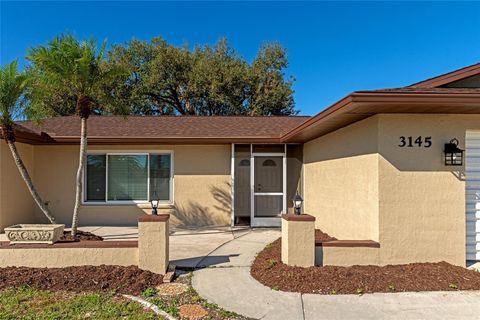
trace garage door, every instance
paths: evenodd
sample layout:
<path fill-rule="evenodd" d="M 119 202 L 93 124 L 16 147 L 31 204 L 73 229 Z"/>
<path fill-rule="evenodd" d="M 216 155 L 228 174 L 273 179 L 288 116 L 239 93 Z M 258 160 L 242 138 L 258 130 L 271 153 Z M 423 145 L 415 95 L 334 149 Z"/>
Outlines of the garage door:
<path fill-rule="evenodd" d="M 467 249 L 466 247 L 467 260 L 480 260 L 480 131 L 468 131 L 466 137 L 466 158 L 465 162 L 466 168 L 466 233 L 467 237 L 466 241 Z"/>

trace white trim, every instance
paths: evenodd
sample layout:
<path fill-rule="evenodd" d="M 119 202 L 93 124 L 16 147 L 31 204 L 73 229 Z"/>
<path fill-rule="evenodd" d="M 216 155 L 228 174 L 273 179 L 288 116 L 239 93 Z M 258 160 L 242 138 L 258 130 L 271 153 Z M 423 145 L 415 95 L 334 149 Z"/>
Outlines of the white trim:
<path fill-rule="evenodd" d="M 254 200 L 255 202 L 254 193 L 254 170 L 255 172 L 254 166 L 255 168 L 253 149 L 253 144 L 250 144 L 250 190 L 251 204 L 250 221 L 250 225 L 253 226 L 254 224 Z"/>
<path fill-rule="evenodd" d="M 106 155 L 106 164 L 105 168 L 106 172 L 105 177 L 105 201 L 86 201 L 86 194 L 87 181 L 86 172 L 86 166 L 83 173 L 84 175 L 82 205 L 97 205 L 101 206 L 118 205 L 135 205 L 150 204 L 150 155 L 170 155 L 170 177 L 169 200 L 163 200 L 159 202 L 159 207 L 171 207 L 174 203 L 174 150 L 139 150 L 134 152 L 130 151 L 126 151 L 124 152 L 116 150 L 115 152 L 108 152 L 111 150 L 93 150 L 91 151 L 87 151 L 87 155 Z M 108 155 L 147 155 L 147 200 L 108 200 Z"/>
<path fill-rule="evenodd" d="M 273 152 L 271 153 L 252 153 L 253 156 L 260 156 L 258 157 L 263 156 L 267 157 L 278 156 L 285 156 L 285 153 L 279 152 Z"/>
<path fill-rule="evenodd" d="M 286 200 L 287 194 L 287 144 L 284 144 L 283 164 L 283 208 L 282 212 L 285 213 L 286 213 L 288 207 L 287 207 L 286 203 L 287 199 Z"/>
<path fill-rule="evenodd" d="M 235 184 L 235 145 L 233 142 L 231 145 L 231 224 L 232 228 L 234 226 L 235 218 L 235 194 L 234 190 Z"/>
<path fill-rule="evenodd" d="M 257 196 L 278 196 L 282 195 L 283 197 L 284 193 L 282 192 L 254 192 L 254 195 Z"/>

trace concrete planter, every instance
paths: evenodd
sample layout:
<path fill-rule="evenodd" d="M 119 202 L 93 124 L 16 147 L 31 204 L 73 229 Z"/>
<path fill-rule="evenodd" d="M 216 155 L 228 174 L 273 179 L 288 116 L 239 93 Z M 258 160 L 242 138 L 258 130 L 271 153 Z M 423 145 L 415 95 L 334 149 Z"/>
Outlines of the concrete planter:
<path fill-rule="evenodd" d="M 41 243 L 48 244 L 52 244 L 59 240 L 63 233 L 65 225 L 61 224 L 19 224 L 9 227 L 5 228 L 5 233 L 11 244 L 36 244 Z"/>

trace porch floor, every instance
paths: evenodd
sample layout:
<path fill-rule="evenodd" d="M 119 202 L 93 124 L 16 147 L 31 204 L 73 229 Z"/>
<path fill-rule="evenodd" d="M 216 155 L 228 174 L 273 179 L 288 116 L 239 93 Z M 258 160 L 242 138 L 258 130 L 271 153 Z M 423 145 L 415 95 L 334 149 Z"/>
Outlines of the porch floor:
<path fill-rule="evenodd" d="M 250 227 L 237 227 L 222 226 L 218 227 L 213 227 L 171 228 L 170 233 L 170 262 L 178 267 L 189 268 L 195 268 L 206 256 L 219 247 L 232 240 L 251 231 Z M 138 241 L 138 226 L 87 226 L 85 227 L 80 227 L 79 230 L 90 232 L 102 237 L 107 241 Z M 0 233 L 0 241 L 8 241 L 4 233 Z"/>

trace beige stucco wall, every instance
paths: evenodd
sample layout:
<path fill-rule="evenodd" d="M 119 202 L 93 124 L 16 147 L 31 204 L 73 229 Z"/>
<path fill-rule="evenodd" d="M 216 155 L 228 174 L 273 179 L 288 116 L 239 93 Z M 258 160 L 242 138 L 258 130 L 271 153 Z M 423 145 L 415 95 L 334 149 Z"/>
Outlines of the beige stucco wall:
<path fill-rule="evenodd" d="M 230 145 L 167 145 L 159 146 L 151 145 L 113 146 L 91 145 L 88 151 L 96 151 L 100 150 L 110 152 L 173 151 L 174 178 L 173 187 L 174 204 L 170 205 L 163 205 L 159 212 L 171 213 L 173 217 L 170 221 L 173 226 L 182 225 L 225 225 L 230 223 Z M 78 160 L 78 146 L 35 146 L 35 182 L 49 204 L 52 212 L 60 223 L 70 225 L 75 193 L 75 177 Z M 145 212 L 151 213 L 150 204 L 128 205 L 101 205 L 87 204 L 82 206 L 80 216 L 80 225 L 136 225 L 138 217 Z M 37 220 L 43 220 L 37 211 Z"/>
<path fill-rule="evenodd" d="M 397 263 L 445 261 L 459 265 L 465 265 L 465 187 L 463 167 L 448 167 L 444 165 L 443 155 L 444 144 L 455 138 L 459 139 L 461 148 L 465 148 L 465 135 L 467 130 L 480 130 L 480 115 L 381 114 L 366 119 L 305 144 L 304 149 L 304 190 L 306 211 L 317 218 L 317 227 L 340 239 L 356 239 L 375 240 L 380 243 L 381 249 L 361 249 L 375 254 L 358 254 L 364 258 L 358 261 L 384 264 Z M 400 137 L 433 137 L 431 148 L 399 147 Z M 332 250 L 331 258 L 337 254 Z M 338 249 L 348 255 L 345 249 Z"/>
<path fill-rule="evenodd" d="M 71 266 L 94 265 L 94 266 L 105 265 L 118 265 L 123 266 L 138 265 L 138 248 L 133 247 L 129 248 L 54 248 L 14 249 L 0 249 L 0 267 L 19 266 L 38 268 L 43 267 L 52 268 L 59 268 Z"/>
<path fill-rule="evenodd" d="M 309 267 L 314 266 L 315 262 L 315 227 L 314 229 L 315 222 L 314 220 L 308 221 L 289 219 L 283 218 L 289 215 L 283 215 L 281 223 L 282 232 L 281 239 L 281 258 L 282 262 L 290 266 Z"/>
<path fill-rule="evenodd" d="M 378 164 L 377 143 L 378 117 L 371 117 L 304 144 L 304 199 L 305 213 L 316 216 L 316 227 L 339 239 L 360 240 L 370 239 L 371 240 L 379 240 L 378 225 Z"/>
<path fill-rule="evenodd" d="M 465 262 L 465 194 L 464 167 L 444 167 L 443 158 L 444 144 L 455 138 L 459 139 L 461 148 L 465 148 L 465 135 L 467 130 L 480 130 L 480 115 L 386 115 L 379 115 L 379 210 L 380 214 L 379 223 L 380 260 L 384 263 L 401 263 L 413 261 L 435 261 L 442 260 L 463 266 Z M 398 148 L 400 136 L 426 137 L 431 136 L 433 142 L 431 148 Z"/>
<path fill-rule="evenodd" d="M 10 151 L 4 140 L 0 140 L 0 233 L 6 227 L 15 224 L 32 222 L 34 218 L 33 215 L 34 203 L 28 190 L 14 162 Z M 33 175 L 33 163 L 34 151 L 32 146 L 20 143 L 17 143 L 17 148 L 31 176 Z"/>
<path fill-rule="evenodd" d="M 167 270 L 169 262 L 169 218 L 165 221 L 158 219 L 155 221 L 144 221 L 140 220 L 138 224 L 138 252 L 139 257 L 138 264 L 141 269 L 160 274 L 165 274 Z"/>
<path fill-rule="evenodd" d="M 389 264 L 380 262 L 380 249 L 368 247 L 327 247 L 317 246 L 315 249 L 315 265 L 320 266 L 325 266 L 329 265 L 338 266 L 367 265 L 372 265 Z"/>

